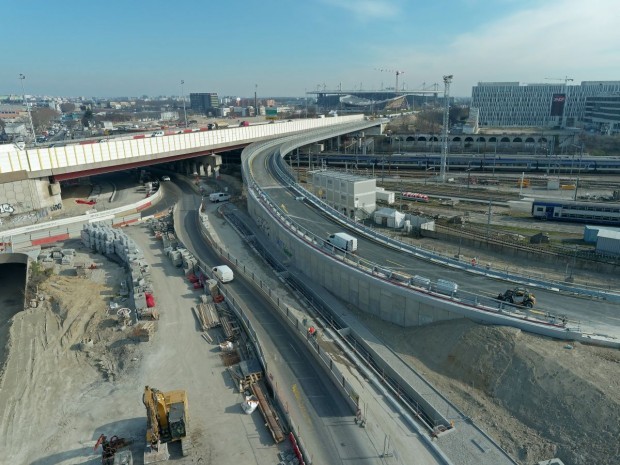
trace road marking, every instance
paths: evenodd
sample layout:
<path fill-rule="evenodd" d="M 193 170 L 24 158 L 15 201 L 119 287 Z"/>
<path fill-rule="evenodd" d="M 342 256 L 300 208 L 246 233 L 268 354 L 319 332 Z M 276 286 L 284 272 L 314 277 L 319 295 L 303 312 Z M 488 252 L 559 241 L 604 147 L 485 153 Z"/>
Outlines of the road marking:
<path fill-rule="evenodd" d="M 404 268 L 405 266 L 405 265 L 389 260 L 386 259 L 386 262 L 391 263 L 400 267 Z"/>
<path fill-rule="evenodd" d="M 290 345 L 292 351 L 294 352 L 297 357 L 299 357 L 299 354 L 295 349 L 292 344 L 289 344 L 289 347 Z"/>
<path fill-rule="evenodd" d="M 283 204 L 282 203 L 280 207 L 288 216 L 289 214 L 289 212 L 287 210 L 285 205 Z"/>

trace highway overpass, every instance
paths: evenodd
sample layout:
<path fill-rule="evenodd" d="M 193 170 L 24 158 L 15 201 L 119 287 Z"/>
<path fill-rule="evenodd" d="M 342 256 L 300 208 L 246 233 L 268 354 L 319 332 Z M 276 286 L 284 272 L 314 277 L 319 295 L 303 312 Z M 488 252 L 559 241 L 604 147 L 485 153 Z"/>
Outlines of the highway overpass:
<path fill-rule="evenodd" d="M 254 142 L 301 133 L 306 131 L 354 122 L 367 121 L 366 127 L 377 127 L 376 134 L 381 132 L 381 121 L 368 122 L 362 114 L 352 116 L 295 120 L 288 122 L 171 135 L 128 140 L 110 139 L 102 143 L 79 143 L 58 147 L 38 147 L 22 149 L 13 144 L 0 145 L 0 218 L 11 215 L 32 214 L 40 218 L 46 217 L 48 213 L 63 209 L 60 181 L 163 163 L 181 163 L 183 172 L 209 175 L 218 171 L 221 159 L 218 153 L 242 148 Z"/>

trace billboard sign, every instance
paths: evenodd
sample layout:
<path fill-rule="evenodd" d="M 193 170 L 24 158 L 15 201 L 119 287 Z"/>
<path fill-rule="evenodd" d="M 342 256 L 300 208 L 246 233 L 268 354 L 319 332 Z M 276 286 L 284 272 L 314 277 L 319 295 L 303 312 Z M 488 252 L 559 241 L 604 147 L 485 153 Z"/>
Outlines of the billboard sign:
<path fill-rule="evenodd" d="M 555 117 L 562 117 L 564 112 L 564 107 L 566 99 L 566 94 L 553 94 L 550 116 Z"/>

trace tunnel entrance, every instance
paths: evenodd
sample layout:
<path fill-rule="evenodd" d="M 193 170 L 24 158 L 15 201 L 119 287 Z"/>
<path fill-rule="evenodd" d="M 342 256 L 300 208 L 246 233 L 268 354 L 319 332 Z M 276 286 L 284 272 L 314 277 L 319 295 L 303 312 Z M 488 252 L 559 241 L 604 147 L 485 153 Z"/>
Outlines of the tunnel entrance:
<path fill-rule="evenodd" d="M 25 263 L 4 263 L 0 265 L 0 368 L 5 364 L 7 353 L 7 346 L 9 337 L 10 321 L 13 316 L 24 309 L 24 295 L 26 283 L 26 275 L 27 267 Z"/>

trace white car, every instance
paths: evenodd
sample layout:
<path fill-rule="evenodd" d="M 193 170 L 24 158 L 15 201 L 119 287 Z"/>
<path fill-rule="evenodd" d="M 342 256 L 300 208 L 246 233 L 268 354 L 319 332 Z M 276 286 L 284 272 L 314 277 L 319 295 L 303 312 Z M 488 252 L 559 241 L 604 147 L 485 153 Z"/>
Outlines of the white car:
<path fill-rule="evenodd" d="M 161 180 L 164 181 L 169 181 L 171 180 L 169 176 L 162 176 Z"/>

